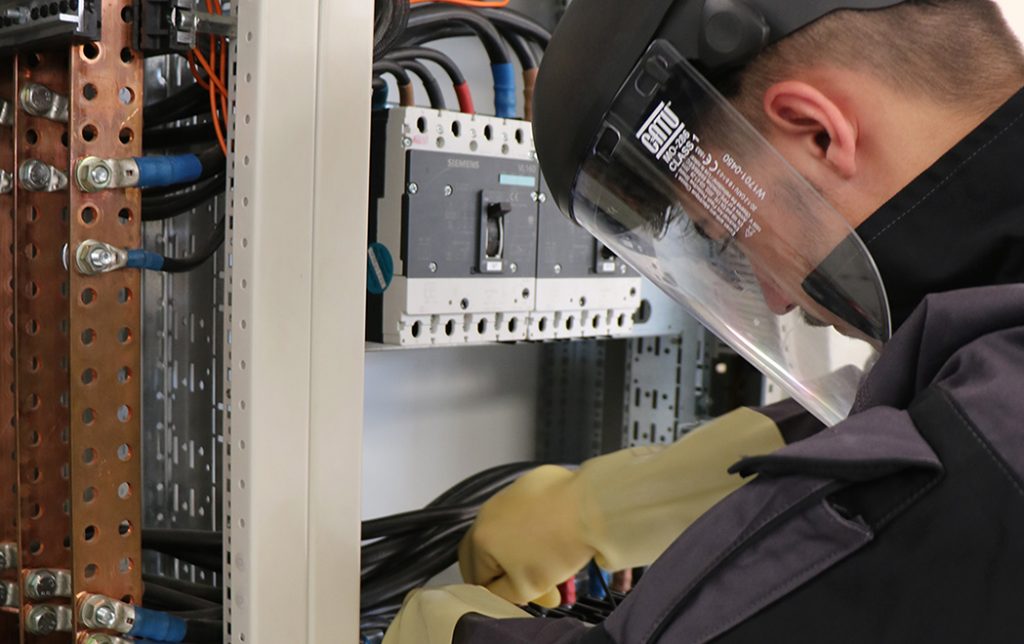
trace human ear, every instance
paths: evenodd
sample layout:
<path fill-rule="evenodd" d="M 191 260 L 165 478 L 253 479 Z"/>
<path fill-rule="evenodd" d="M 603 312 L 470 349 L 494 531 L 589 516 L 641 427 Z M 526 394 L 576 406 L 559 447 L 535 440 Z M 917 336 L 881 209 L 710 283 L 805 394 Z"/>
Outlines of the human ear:
<path fill-rule="evenodd" d="M 834 101 L 813 86 L 801 81 L 784 81 L 771 86 L 765 94 L 764 107 L 766 114 L 781 136 L 788 138 L 800 149 L 826 163 L 844 179 L 853 178 L 857 169 L 857 128 Z"/>

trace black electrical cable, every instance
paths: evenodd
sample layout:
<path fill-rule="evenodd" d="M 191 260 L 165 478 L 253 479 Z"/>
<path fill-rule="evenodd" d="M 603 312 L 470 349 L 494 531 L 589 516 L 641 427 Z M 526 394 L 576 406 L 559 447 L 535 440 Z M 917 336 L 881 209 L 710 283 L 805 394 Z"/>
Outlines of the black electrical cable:
<path fill-rule="evenodd" d="M 379 76 L 386 73 L 393 75 L 400 86 L 406 86 L 411 84 L 411 78 L 403 66 L 395 61 L 389 60 L 381 60 L 373 63 L 373 76 Z"/>
<path fill-rule="evenodd" d="M 399 64 L 419 78 L 427 95 L 430 106 L 434 109 L 444 110 L 447 109 L 445 100 L 439 84 L 436 78 L 425 65 L 415 60 L 403 60 Z"/>
<path fill-rule="evenodd" d="M 478 473 L 456 484 L 434 499 L 425 509 L 364 522 L 364 543 L 362 553 L 360 629 L 364 631 L 384 631 L 400 608 L 405 595 L 411 590 L 424 585 L 441 572 L 457 562 L 459 543 L 470 528 L 481 505 L 499 491 L 540 464 L 533 461 L 499 466 Z M 378 537 L 377 541 L 365 543 L 365 540 Z"/>
<path fill-rule="evenodd" d="M 197 84 L 192 84 L 170 96 L 153 103 L 143 108 L 143 122 L 146 129 L 194 116 L 209 113 L 209 92 Z"/>
<path fill-rule="evenodd" d="M 551 33 L 528 17 L 508 9 L 481 9 L 473 11 L 484 16 L 498 28 L 512 31 L 519 34 L 542 49 L 546 49 L 551 37 Z M 445 24 L 426 30 L 419 27 L 414 28 L 410 27 L 402 41 L 403 46 L 418 45 L 447 38 L 464 37 L 474 36 L 474 31 L 464 25 L 454 24 Z"/>
<path fill-rule="evenodd" d="M 142 549 L 160 552 L 213 571 L 222 569 L 222 548 L 223 538 L 222 533 L 211 531 L 189 530 L 148 529 L 142 531 Z M 221 219 L 211 240 L 192 257 L 183 259 L 165 258 L 163 270 L 167 272 L 178 272 L 192 268 L 205 262 L 223 244 L 225 225 L 225 220 Z M 168 263 L 173 263 L 169 268 Z"/>
<path fill-rule="evenodd" d="M 198 551 L 178 550 L 167 548 L 156 548 L 144 547 L 143 549 L 149 551 L 167 555 L 185 562 L 213 572 L 220 572 L 223 567 L 223 562 L 221 557 L 214 557 Z M 165 267 L 164 272 L 181 272 L 179 271 L 167 271 Z"/>
<path fill-rule="evenodd" d="M 410 12 L 410 4 L 408 0 L 375 0 L 374 38 L 373 55 L 375 60 L 380 58 L 387 54 L 401 38 L 406 28 Z"/>
<path fill-rule="evenodd" d="M 463 526 L 452 526 L 441 531 L 422 544 L 400 562 L 396 562 L 386 573 L 370 580 L 363 580 L 360 596 L 362 607 L 372 607 L 390 599 L 403 596 L 409 591 L 421 585 L 458 561 L 457 546 L 467 528 Z"/>
<path fill-rule="evenodd" d="M 479 508 L 477 504 L 438 508 L 408 512 L 362 522 L 362 540 L 368 540 L 401 534 L 421 528 L 435 526 L 438 522 L 461 521 L 474 519 Z"/>
<path fill-rule="evenodd" d="M 223 532 L 211 530 L 199 530 L 152 528 L 145 528 L 142 533 L 142 547 L 147 548 L 174 547 L 186 547 L 196 549 L 202 549 L 207 551 L 220 550 L 223 545 Z"/>
<path fill-rule="evenodd" d="M 197 597 L 204 599 L 211 602 L 221 603 L 223 600 L 223 592 L 221 588 L 217 586 L 196 583 L 171 577 L 162 575 L 149 574 L 144 572 L 142 576 L 144 584 L 155 584 Z"/>
<path fill-rule="evenodd" d="M 144 586 L 143 601 L 144 606 L 157 608 L 161 610 L 202 610 L 220 607 L 218 603 L 214 602 L 170 588 L 152 581 L 147 581 Z"/>
<path fill-rule="evenodd" d="M 528 16 L 508 8 L 496 9 L 485 8 L 480 10 L 481 14 L 496 25 L 510 29 L 546 48 L 553 34 Z"/>
<path fill-rule="evenodd" d="M 162 269 L 163 272 L 172 273 L 188 272 L 204 264 L 213 257 L 224 244 L 226 235 L 226 218 L 221 218 L 217 223 L 215 231 L 210 239 L 190 257 L 180 258 L 165 257 Z M 200 563 L 185 556 L 178 557 L 211 570 L 218 570 L 223 566 L 220 558 L 214 559 L 210 558 L 206 559 L 207 563 Z"/>
<path fill-rule="evenodd" d="M 541 463 L 531 462 L 519 462 L 515 463 L 497 466 L 480 472 L 451 487 L 428 504 L 427 508 L 435 507 L 443 505 L 454 505 L 462 502 L 484 486 L 518 473 L 524 473 L 541 465 Z"/>
<path fill-rule="evenodd" d="M 422 30 L 428 31 L 456 22 L 463 23 L 474 30 L 486 49 L 491 64 L 502 64 L 511 62 L 509 51 L 493 23 L 474 10 L 454 6 L 434 5 L 429 5 L 414 9 L 410 13 L 408 23 L 408 30 L 413 33 Z"/>
<path fill-rule="evenodd" d="M 161 149 L 190 148 L 197 145 L 211 143 L 216 141 L 215 129 L 211 121 L 197 124 L 173 127 L 163 126 L 145 129 L 143 133 L 143 149 Z"/>
<path fill-rule="evenodd" d="M 496 467 L 479 473 L 454 486 L 443 493 L 419 512 L 429 512 L 443 507 L 479 505 L 528 471 L 537 467 L 538 463 L 516 463 Z M 367 576 L 375 573 L 377 568 L 388 560 L 406 552 L 427 536 L 422 534 L 412 534 L 385 539 L 365 545 L 362 549 L 363 575 Z M 406 523 L 416 522 L 416 512 L 404 513 L 402 521 Z M 471 518 L 456 522 L 464 523 L 467 528 L 471 523 Z M 379 522 L 390 521 L 391 517 L 373 520 Z"/>
<path fill-rule="evenodd" d="M 223 639 L 223 621 L 219 620 L 203 619 L 186 619 L 186 629 L 185 640 L 199 644 L 221 644 Z"/>
<path fill-rule="evenodd" d="M 159 196 L 144 196 L 142 202 L 141 217 L 143 221 L 155 221 L 162 220 L 177 216 L 200 206 L 211 199 L 225 192 L 226 188 L 223 174 L 218 174 L 197 185 L 194 190 Z"/>
<path fill-rule="evenodd" d="M 215 620 L 223 618 L 224 610 L 223 606 L 219 606 L 214 608 L 199 609 L 179 611 L 175 610 L 164 610 L 172 615 L 186 619 L 210 619 Z"/>
<path fill-rule="evenodd" d="M 430 61 L 440 66 L 450 78 L 453 85 L 460 85 L 465 83 L 465 78 L 460 68 L 450 57 L 438 50 L 424 47 L 407 47 L 405 48 L 397 49 L 389 53 L 386 58 L 398 61 L 417 59 Z"/>
<path fill-rule="evenodd" d="M 443 25 L 433 26 L 428 29 L 421 29 L 408 31 L 400 44 L 402 49 L 421 46 L 427 43 L 444 40 L 449 38 L 470 37 L 476 37 L 477 33 L 466 25 L 452 23 Z"/>
<path fill-rule="evenodd" d="M 609 603 L 611 603 L 613 610 L 617 604 L 614 598 L 607 582 L 596 561 L 597 560 L 592 560 L 591 570 L 597 572 L 597 577 L 600 585 Z"/>
<path fill-rule="evenodd" d="M 523 70 L 537 69 L 538 65 L 535 55 L 529 44 L 523 36 L 506 27 L 500 27 L 499 30 L 511 47 L 520 63 Z"/>

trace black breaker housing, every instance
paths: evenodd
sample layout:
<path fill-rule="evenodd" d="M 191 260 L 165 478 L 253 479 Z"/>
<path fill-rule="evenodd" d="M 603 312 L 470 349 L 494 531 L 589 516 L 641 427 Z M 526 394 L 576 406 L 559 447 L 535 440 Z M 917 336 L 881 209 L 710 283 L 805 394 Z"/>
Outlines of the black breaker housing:
<path fill-rule="evenodd" d="M 0 0 L 0 53 L 44 45 L 79 43 L 99 40 L 101 36 L 101 8 L 99 0 Z"/>

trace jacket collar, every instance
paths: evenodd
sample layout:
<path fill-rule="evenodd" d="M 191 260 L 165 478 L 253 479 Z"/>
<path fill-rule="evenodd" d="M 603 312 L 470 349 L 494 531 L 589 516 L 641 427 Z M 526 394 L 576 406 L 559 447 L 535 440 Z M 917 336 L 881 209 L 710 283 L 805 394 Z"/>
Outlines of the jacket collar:
<path fill-rule="evenodd" d="M 892 312 L 893 329 L 899 328 L 928 294 L 988 285 L 1024 282 L 1024 180 L 1020 171 L 1024 164 L 1024 90 L 1021 90 L 970 134 L 868 219 L 857 231 L 876 261 L 886 288 Z"/>

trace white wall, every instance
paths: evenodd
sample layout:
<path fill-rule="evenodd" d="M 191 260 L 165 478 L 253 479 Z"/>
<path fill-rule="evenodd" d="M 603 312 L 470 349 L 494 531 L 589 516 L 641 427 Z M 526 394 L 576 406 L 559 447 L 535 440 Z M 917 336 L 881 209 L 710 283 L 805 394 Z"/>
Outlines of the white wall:
<path fill-rule="evenodd" d="M 1020 0 L 996 0 L 1001 7 L 1011 25 L 1022 39 L 1024 39 L 1024 1 Z"/>

